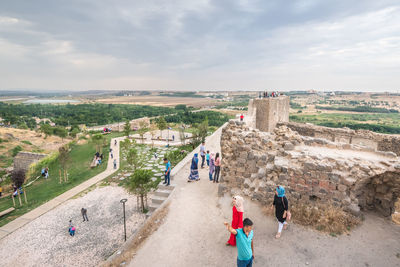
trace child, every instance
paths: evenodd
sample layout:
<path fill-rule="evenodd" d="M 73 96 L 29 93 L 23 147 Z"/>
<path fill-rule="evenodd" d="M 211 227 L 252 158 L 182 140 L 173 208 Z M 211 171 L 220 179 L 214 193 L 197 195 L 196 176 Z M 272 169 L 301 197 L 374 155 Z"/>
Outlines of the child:
<path fill-rule="evenodd" d="M 243 221 L 243 228 L 235 229 L 226 222 L 224 223 L 230 233 L 235 236 L 237 247 L 238 254 L 237 259 L 237 266 L 239 267 L 243 266 L 247 267 L 251 267 L 254 259 L 253 230 L 252 231 L 253 223 L 250 219 L 246 218 Z"/>
<path fill-rule="evenodd" d="M 209 180 L 212 181 L 213 181 L 213 174 L 215 170 L 214 157 L 214 153 L 211 153 L 211 155 L 209 161 Z"/>
<path fill-rule="evenodd" d="M 70 220 L 69 223 L 69 227 L 68 231 L 70 235 L 70 236 L 74 236 L 76 229 L 72 224 L 72 220 Z"/>
<path fill-rule="evenodd" d="M 208 149 L 207 151 L 206 158 L 207 166 L 209 166 L 210 160 L 210 155 Z"/>

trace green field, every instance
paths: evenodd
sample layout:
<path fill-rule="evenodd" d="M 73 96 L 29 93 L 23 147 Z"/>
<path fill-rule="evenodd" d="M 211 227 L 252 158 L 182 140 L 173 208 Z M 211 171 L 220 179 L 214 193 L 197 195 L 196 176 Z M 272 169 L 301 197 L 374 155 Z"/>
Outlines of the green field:
<path fill-rule="evenodd" d="M 22 196 L 23 206 L 19 205 L 18 199 L 16 199 L 16 210 L 0 218 L 0 226 L 4 225 L 9 222 L 35 208 L 63 193 L 105 170 L 107 166 L 110 139 L 122 135 L 122 133 L 115 133 L 104 136 L 107 140 L 107 146 L 103 147 L 104 160 L 102 164 L 94 168 L 89 167 L 95 153 L 95 147 L 90 142 L 82 145 L 77 145 L 75 144 L 71 146 L 70 161 L 68 170 L 69 176 L 69 182 L 59 184 L 59 173 L 60 165 L 57 159 L 48 165 L 49 169 L 49 177 L 47 180 L 40 178 L 30 186 L 26 187 L 26 189 L 28 200 L 28 204 L 25 204 Z M 2 211 L 13 206 L 12 198 L 8 196 L 0 199 L 0 211 Z M 36 173 L 33 177 L 37 177 L 41 173 Z"/>
<path fill-rule="evenodd" d="M 361 129 L 370 130 L 376 132 L 390 134 L 400 134 L 400 114 L 396 113 L 367 113 L 362 114 L 338 113 L 322 113 L 314 115 L 308 115 L 298 113 L 290 115 L 290 121 L 305 123 L 310 123 L 323 126 L 332 127 L 336 128 L 347 127 L 354 130 Z"/>

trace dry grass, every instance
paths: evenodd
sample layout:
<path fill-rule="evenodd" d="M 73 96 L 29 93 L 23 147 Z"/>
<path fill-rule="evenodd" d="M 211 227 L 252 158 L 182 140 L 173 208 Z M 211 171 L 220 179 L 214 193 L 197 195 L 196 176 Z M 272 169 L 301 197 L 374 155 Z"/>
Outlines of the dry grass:
<path fill-rule="evenodd" d="M 156 211 L 156 214 L 149 220 L 145 221 L 145 224 L 139 231 L 135 236 L 133 240 L 128 240 L 129 244 L 126 244 L 122 252 L 110 261 L 103 264 L 104 267 L 111 267 L 124 265 L 130 261 L 135 255 L 137 251 L 146 239 L 155 231 L 156 231 L 163 222 L 164 217 L 168 214 L 169 204 L 168 204 Z"/>
<path fill-rule="evenodd" d="M 309 202 L 300 202 L 296 203 L 293 203 L 291 209 L 293 223 L 294 222 L 301 225 L 310 226 L 320 231 L 326 232 L 334 236 L 335 235 L 342 234 L 350 231 L 354 227 L 360 223 L 360 219 L 351 214 L 344 211 L 341 208 L 328 204 Z"/>

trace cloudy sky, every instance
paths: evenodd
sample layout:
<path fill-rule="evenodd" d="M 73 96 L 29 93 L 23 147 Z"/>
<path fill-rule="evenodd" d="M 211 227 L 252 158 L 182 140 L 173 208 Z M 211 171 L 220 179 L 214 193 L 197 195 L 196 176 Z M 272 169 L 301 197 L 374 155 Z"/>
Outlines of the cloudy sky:
<path fill-rule="evenodd" d="M 5 0 L 0 2 L 0 90 L 19 88 L 32 88 L 54 90 L 128 89 L 215 90 L 268 89 L 290 90 L 309 89 L 331 90 L 400 91 L 400 2 L 396 0 L 253 0 L 83 0 L 37 0 L 33 1 Z"/>

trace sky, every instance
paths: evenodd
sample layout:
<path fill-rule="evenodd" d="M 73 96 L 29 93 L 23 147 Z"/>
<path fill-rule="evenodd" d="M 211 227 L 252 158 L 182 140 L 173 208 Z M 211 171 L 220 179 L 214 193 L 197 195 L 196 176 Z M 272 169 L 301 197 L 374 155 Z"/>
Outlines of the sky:
<path fill-rule="evenodd" d="M 0 90 L 18 89 L 63 90 L 216 90 L 310 90 L 400 91 L 400 2 L 396 0 L 253 0 L 98 0 L 37 0 L 33 1 L 5 0 L 0 2 Z"/>

